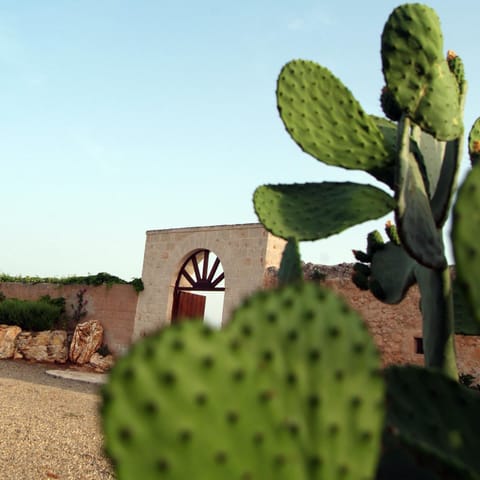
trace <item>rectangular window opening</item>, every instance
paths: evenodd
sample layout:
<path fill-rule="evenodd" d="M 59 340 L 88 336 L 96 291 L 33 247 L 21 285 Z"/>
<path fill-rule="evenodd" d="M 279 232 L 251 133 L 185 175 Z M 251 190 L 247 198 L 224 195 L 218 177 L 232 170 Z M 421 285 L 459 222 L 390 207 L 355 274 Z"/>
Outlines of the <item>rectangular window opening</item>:
<path fill-rule="evenodd" d="M 422 337 L 414 337 L 414 343 L 415 353 L 418 354 L 424 354 L 424 350 L 423 339 Z"/>

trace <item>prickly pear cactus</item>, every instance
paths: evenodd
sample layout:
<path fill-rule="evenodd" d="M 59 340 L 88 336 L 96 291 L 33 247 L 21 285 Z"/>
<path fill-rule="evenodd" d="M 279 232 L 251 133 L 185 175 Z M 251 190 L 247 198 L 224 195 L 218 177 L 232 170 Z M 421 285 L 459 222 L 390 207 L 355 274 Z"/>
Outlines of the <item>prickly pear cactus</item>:
<path fill-rule="evenodd" d="M 113 460 L 119 479 L 252 479 L 310 479 L 373 479 L 378 459 L 384 415 L 384 388 L 378 354 L 361 319 L 332 293 L 310 283 L 303 283 L 276 291 L 262 292 L 255 295 L 236 311 L 230 324 L 222 331 L 212 331 L 198 322 L 189 322 L 165 330 L 136 344 L 128 355 L 118 361 L 103 392 L 103 418 L 107 452 Z"/>

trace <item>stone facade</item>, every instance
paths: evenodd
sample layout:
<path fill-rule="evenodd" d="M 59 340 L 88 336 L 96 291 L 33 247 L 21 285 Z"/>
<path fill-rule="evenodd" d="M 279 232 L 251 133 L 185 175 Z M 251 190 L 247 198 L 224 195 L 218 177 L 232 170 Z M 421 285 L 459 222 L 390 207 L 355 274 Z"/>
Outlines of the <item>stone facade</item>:
<path fill-rule="evenodd" d="M 214 253 L 220 261 L 225 275 L 225 293 L 222 319 L 228 319 L 232 311 L 242 300 L 255 290 L 263 287 L 264 273 L 268 267 L 279 265 L 285 242 L 267 232 L 261 224 L 244 224 L 206 227 L 185 228 L 147 231 L 142 278 L 145 289 L 139 296 L 134 329 L 134 339 L 139 337 L 170 323 L 172 314 L 174 289 L 175 283 L 182 265 L 191 254 L 200 249 L 206 249 Z"/>

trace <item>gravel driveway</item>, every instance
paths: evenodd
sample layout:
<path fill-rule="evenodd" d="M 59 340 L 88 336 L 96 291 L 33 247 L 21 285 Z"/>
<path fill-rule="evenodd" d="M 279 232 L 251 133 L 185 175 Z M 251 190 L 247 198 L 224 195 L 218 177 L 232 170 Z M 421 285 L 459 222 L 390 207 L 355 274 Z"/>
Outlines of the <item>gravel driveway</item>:
<path fill-rule="evenodd" d="M 72 380 L 51 377 L 44 372 L 58 367 L 50 365 L 32 364 L 22 361 L 0 360 L 0 479 L 5 480 L 38 480 L 51 479 L 94 480 L 114 479 L 113 471 L 102 451 L 102 436 L 100 427 L 98 410 L 100 399 L 99 386 Z"/>

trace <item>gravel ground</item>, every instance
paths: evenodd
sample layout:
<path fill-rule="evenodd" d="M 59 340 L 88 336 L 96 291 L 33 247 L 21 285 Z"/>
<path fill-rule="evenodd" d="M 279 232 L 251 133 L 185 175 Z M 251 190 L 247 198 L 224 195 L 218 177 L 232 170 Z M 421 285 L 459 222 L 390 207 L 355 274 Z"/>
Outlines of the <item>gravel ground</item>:
<path fill-rule="evenodd" d="M 113 471 L 102 451 L 102 438 L 98 410 L 100 399 L 99 386 L 77 381 L 51 377 L 44 372 L 48 370 L 62 368 L 55 365 L 33 364 L 22 361 L 0 360 L 0 475 L 2 480 L 38 480 L 51 479 L 94 480 L 114 479 Z"/>

